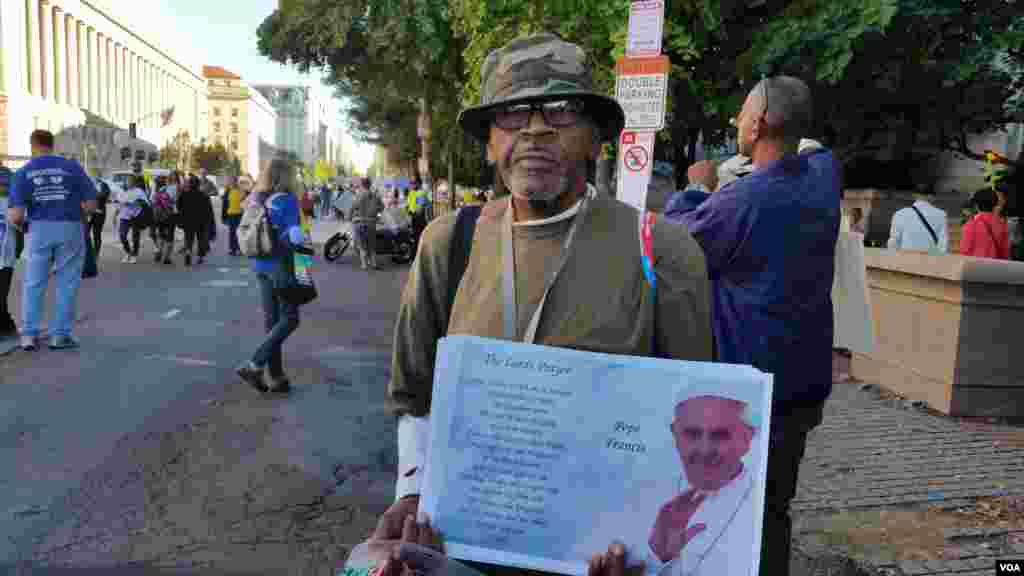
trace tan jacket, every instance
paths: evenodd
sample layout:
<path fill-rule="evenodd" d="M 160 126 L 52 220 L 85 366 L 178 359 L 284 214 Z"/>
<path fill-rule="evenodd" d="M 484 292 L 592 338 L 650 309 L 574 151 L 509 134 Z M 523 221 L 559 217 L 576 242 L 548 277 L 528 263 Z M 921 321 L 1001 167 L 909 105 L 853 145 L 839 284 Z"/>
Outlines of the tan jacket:
<path fill-rule="evenodd" d="M 608 353 L 650 356 L 655 341 L 663 357 L 708 361 L 712 359 L 712 337 L 710 289 L 703 252 L 684 226 L 658 217 L 652 231 L 656 290 L 651 290 L 642 270 L 639 214 L 634 208 L 611 198 L 597 196 L 579 226 L 570 257 L 551 290 L 537 330 L 536 344 Z M 453 212 L 432 222 L 425 231 L 403 294 L 395 334 L 389 396 L 397 413 L 421 417 L 429 414 L 437 340 L 444 336 L 444 319 L 449 316 L 447 299 L 449 252 L 457 215 Z M 448 333 L 503 338 L 501 227 L 510 200 L 503 198 L 486 204 L 478 221 L 469 262 L 455 299 Z M 514 227 L 519 338 L 524 332 L 543 292 L 548 266 L 557 261 L 572 219 L 556 223 Z"/>

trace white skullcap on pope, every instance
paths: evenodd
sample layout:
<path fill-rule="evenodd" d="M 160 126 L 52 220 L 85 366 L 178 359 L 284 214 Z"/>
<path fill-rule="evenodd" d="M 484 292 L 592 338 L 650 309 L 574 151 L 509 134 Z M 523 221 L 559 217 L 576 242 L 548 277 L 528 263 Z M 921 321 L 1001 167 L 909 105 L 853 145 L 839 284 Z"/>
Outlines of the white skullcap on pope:
<path fill-rule="evenodd" d="M 750 403 L 750 394 L 742 394 L 730 387 L 717 387 L 712 390 L 695 390 L 690 387 L 684 387 L 677 392 L 673 406 L 673 417 L 680 404 L 693 399 L 706 397 L 730 400 L 741 403 L 743 407 L 741 418 L 744 423 L 753 428 L 756 434 L 760 429 L 761 419 Z"/>

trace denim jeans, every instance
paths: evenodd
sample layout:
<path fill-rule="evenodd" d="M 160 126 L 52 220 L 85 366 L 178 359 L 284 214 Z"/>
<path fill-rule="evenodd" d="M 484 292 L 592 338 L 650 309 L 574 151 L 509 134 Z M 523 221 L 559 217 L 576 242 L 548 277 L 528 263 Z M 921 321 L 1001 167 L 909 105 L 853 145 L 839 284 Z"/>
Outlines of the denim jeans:
<path fill-rule="evenodd" d="M 273 277 L 267 273 L 260 272 L 256 275 L 260 286 L 262 307 L 264 312 L 267 335 L 265 340 L 255 353 L 252 359 L 253 364 L 261 368 L 267 366 L 271 377 L 279 378 L 284 376 L 282 357 L 282 348 L 284 341 L 299 327 L 299 311 L 297 306 L 284 302 L 275 294 Z"/>
<path fill-rule="evenodd" d="M 50 320 L 49 336 L 71 336 L 76 312 L 76 301 L 85 259 L 84 226 L 81 222 L 64 222 L 32 221 L 30 226 L 25 249 L 26 261 L 23 288 L 22 306 L 23 320 L 22 335 L 38 337 L 43 316 L 43 305 L 48 283 L 51 264 L 54 268 L 56 285 L 56 309 Z"/>
<path fill-rule="evenodd" d="M 363 267 L 370 266 L 376 266 L 375 239 L 376 228 L 374 223 L 370 222 L 361 222 L 354 224 L 355 244 Z"/>
<path fill-rule="evenodd" d="M 790 572 L 792 525 L 790 514 L 790 504 L 796 492 L 800 464 L 804 455 L 808 433 L 822 421 L 824 403 L 812 404 L 792 404 L 773 405 L 770 426 L 769 447 L 760 569 L 760 576 L 788 576 Z"/>
<path fill-rule="evenodd" d="M 241 215 L 230 215 L 225 217 L 224 221 L 228 228 L 228 235 L 229 251 L 232 253 L 240 253 L 240 247 L 238 242 L 237 233 L 241 220 Z"/>
<path fill-rule="evenodd" d="M 127 255 L 138 256 L 139 252 L 141 236 L 141 229 L 133 225 L 131 221 L 127 220 L 119 220 L 119 235 L 123 248 Z"/>

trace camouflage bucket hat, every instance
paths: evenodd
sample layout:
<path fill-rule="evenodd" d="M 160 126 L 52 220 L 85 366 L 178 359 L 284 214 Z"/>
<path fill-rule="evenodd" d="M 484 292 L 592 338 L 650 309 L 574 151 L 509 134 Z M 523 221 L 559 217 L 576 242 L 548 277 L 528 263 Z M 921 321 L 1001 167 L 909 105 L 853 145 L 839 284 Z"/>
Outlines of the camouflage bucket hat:
<path fill-rule="evenodd" d="M 481 68 L 481 93 L 479 105 L 463 110 L 459 116 L 459 124 L 467 132 L 483 141 L 487 140 L 494 111 L 498 107 L 512 103 L 563 99 L 569 97 L 579 98 L 584 102 L 586 114 L 601 128 L 603 140 L 617 141 L 625 122 L 624 111 L 615 99 L 594 91 L 591 77 L 585 63 L 585 55 L 579 46 L 566 42 L 551 34 L 542 34 L 517 39 L 489 54 Z"/>

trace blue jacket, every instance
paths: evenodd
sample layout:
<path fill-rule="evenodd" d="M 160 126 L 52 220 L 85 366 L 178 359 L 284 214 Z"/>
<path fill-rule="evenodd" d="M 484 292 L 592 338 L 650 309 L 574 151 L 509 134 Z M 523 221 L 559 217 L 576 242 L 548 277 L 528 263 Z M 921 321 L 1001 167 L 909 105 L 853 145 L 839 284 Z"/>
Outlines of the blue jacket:
<path fill-rule="evenodd" d="M 672 193 L 667 202 L 664 211 L 666 217 L 677 219 L 681 218 L 682 214 L 695 210 L 701 204 L 709 198 L 711 194 L 702 186 L 689 185 L 686 189 Z"/>
<path fill-rule="evenodd" d="M 686 224 L 704 249 L 713 289 L 714 330 L 718 361 L 752 365 L 774 375 L 774 400 L 778 403 L 823 401 L 831 392 L 831 351 L 833 339 L 833 311 L 831 299 L 836 243 L 840 221 L 840 170 L 830 151 L 822 149 L 808 154 L 788 156 L 764 167 L 718 191 L 697 207 L 668 216 Z"/>
<path fill-rule="evenodd" d="M 305 237 L 300 224 L 299 204 L 294 194 L 272 194 L 267 201 L 267 215 L 278 246 L 300 246 L 304 243 Z M 258 273 L 275 273 L 278 269 L 279 261 L 284 252 L 280 252 L 266 258 L 251 257 L 250 261 L 252 270 Z"/>

